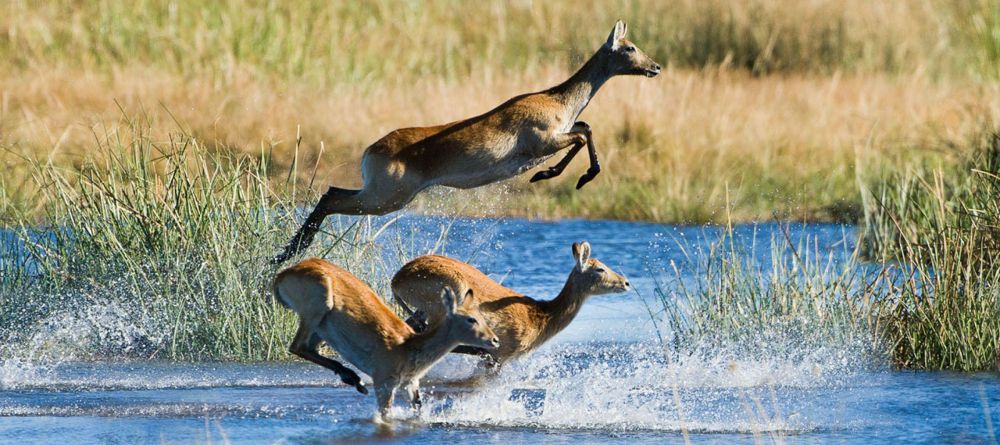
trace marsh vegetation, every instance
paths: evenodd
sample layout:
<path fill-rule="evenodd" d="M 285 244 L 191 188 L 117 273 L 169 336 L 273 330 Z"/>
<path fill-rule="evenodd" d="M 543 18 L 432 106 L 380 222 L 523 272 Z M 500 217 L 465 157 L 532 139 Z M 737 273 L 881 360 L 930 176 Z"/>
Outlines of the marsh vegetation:
<path fill-rule="evenodd" d="M 100 311 L 125 311 L 131 318 L 156 320 L 156 332 L 81 333 L 112 346 L 96 353 L 179 359 L 282 359 L 293 320 L 264 297 L 271 272 L 265 261 L 295 228 L 295 209 L 329 184 L 357 185 L 360 152 L 375 138 L 396 127 L 441 123 L 481 113 L 512 95 L 549 86 L 568 75 L 600 43 L 607 25 L 623 17 L 635 41 L 669 69 L 653 82 L 611 82 L 583 116 L 592 126 L 606 171 L 581 192 L 570 179 L 529 185 L 525 176 L 503 186 L 512 197 L 491 206 L 468 206 L 467 195 L 438 194 L 464 214 L 633 219 L 688 224 L 770 220 L 856 222 L 862 237 L 853 261 L 834 270 L 825 267 L 820 252 L 774 239 L 774 264 L 745 264 L 724 242 L 702 263 L 700 288 L 661 288 L 677 344 L 742 340 L 763 325 L 863 342 L 903 367 L 995 370 L 999 335 L 1000 152 L 995 131 L 1000 117 L 1000 5 L 995 0 L 872 2 L 755 1 L 741 6 L 724 1 L 464 4 L 460 15 L 452 2 L 295 3 L 235 1 L 205 5 L 194 2 L 107 2 L 5 2 L 0 8 L 0 55 L 9 65 L 0 75 L 0 192 L 5 235 L 0 271 L 0 337 L 6 345 L 37 342 L 26 327 L 42 322 L 60 324 L 59 313 L 93 309 L 92 300 L 111 301 Z M 375 254 L 381 227 L 363 219 L 347 219 L 310 252 L 345 264 L 382 291 L 395 263 Z M 418 253 L 400 238 L 399 259 Z M 121 343 L 102 334 L 140 340 Z"/>

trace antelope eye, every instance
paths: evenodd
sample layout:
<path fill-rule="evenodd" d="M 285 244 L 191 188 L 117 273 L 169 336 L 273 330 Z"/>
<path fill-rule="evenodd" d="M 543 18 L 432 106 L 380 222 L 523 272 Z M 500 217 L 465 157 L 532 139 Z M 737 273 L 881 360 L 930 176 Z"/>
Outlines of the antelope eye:
<path fill-rule="evenodd" d="M 625 52 L 633 52 L 637 49 L 633 46 L 626 46 L 624 49 Z"/>
<path fill-rule="evenodd" d="M 471 317 L 467 319 L 467 320 L 469 324 L 473 324 L 474 325 L 478 323 L 478 320 L 474 318 Z"/>
<path fill-rule="evenodd" d="M 607 271 L 603 268 L 596 268 L 596 272 L 604 274 Z"/>

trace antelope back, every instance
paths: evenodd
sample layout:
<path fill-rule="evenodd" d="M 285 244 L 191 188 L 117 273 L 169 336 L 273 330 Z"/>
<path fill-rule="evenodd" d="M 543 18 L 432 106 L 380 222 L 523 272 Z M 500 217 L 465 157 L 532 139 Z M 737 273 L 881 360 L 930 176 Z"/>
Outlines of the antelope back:
<path fill-rule="evenodd" d="M 429 325 L 439 323 L 445 317 L 445 309 L 440 296 L 443 289 L 450 287 L 458 295 L 465 295 L 472 289 L 474 295 L 461 301 L 461 307 L 472 310 L 477 309 L 479 304 L 504 296 L 521 295 L 499 284 L 471 265 L 455 259 L 436 255 L 426 255 L 417 258 L 404 265 L 392 278 L 392 288 L 394 296 L 412 309 L 423 311 L 427 316 Z"/>
<path fill-rule="evenodd" d="M 348 271 L 324 260 L 315 258 L 305 260 L 284 270 L 275 278 L 274 287 L 277 299 L 306 320 L 320 320 L 330 312 L 336 312 L 338 317 L 345 317 L 351 320 L 350 326 L 360 326 L 386 338 L 389 343 L 399 343 L 413 331 L 387 306 L 369 286 Z"/>

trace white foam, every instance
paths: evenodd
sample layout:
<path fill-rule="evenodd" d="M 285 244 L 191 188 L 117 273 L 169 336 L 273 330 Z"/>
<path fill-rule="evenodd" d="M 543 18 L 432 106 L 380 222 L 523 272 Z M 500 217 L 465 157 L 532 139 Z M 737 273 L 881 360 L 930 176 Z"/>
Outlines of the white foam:
<path fill-rule="evenodd" d="M 732 359 L 722 350 L 712 354 L 693 354 L 670 361 L 656 344 L 567 345 L 548 349 L 512 364 L 498 376 L 473 390 L 433 389 L 423 416 L 428 423 L 458 426 L 522 427 L 570 429 L 695 431 L 712 432 L 800 432 L 823 428 L 838 428 L 837 424 L 816 424 L 802 412 L 817 408 L 814 392 L 842 387 L 847 380 L 865 370 L 859 363 L 834 354 L 820 354 L 805 360 L 760 359 Z M 449 373 L 449 366 L 443 366 L 437 373 Z"/>

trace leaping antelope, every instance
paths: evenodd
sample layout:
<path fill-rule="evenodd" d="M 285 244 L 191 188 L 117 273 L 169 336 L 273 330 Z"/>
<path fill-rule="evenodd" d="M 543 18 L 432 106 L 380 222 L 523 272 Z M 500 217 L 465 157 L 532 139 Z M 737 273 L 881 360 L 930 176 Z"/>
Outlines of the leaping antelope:
<path fill-rule="evenodd" d="M 363 186 L 359 191 L 330 187 L 284 250 L 272 260 L 272 264 L 280 264 L 310 245 L 323 220 L 330 214 L 384 214 L 401 209 L 423 190 L 436 185 L 464 189 L 477 187 L 511 178 L 539 165 L 563 149 L 569 148 L 564 158 L 553 166 L 534 175 L 531 183 L 560 175 L 585 144 L 588 148 L 590 167 L 577 183 L 578 190 L 599 173 L 600 167 L 589 124 L 576 120 L 601 86 L 610 78 L 617 75 L 643 75 L 654 78 L 662 68 L 625 37 L 628 27 L 619 19 L 605 42 L 589 60 L 565 82 L 544 91 L 516 96 L 482 115 L 438 126 L 402 128 L 387 134 L 366 149 L 361 164 Z"/>
<path fill-rule="evenodd" d="M 438 289 L 435 294 L 444 321 L 417 334 L 383 302 L 370 287 L 349 272 L 321 259 L 307 259 L 280 272 L 273 282 L 273 294 L 279 302 L 299 315 L 299 328 L 289 349 L 292 353 L 336 372 L 344 382 L 364 394 L 368 392 L 358 375 L 339 362 L 320 355 L 316 349 L 321 339 L 339 353 L 341 357 L 372 378 L 377 398 L 379 419 L 386 421 L 397 388 L 402 384 L 413 407 L 420 408 L 419 381 L 429 368 L 457 346 L 463 345 L 492 350 L 500 345 L 497 336 L 476 312 L 463 307 L 463 301 L 458 301 L 451 288 Z M 464 298 L 465 302 L 471 301 L 471 290 Z"/>
<path fill-rule="evenodd" d="M 572 246 L 575 265 L 558 297 L 547 301 L 533 299 L 501 285 L 471 265 L 455 259 L 433 255 L 421 256 L 407 263 L 392 279 L 392 290 L 395 298 L 424 314 L 427 327 L 432 328 L 443 321 L 447 315 L 441 308 L 441 303 L 436 297 L 443 287 L 473 292 L 475 302 L 466 304 L 477 305 L 480 313 L 497 334 L 502 345 L 495 352 L 461 346 L 455 352 L 483 355 L 498 366 L 512 359 L 532 351 L 561 331 L 573 320 L 589 297 L 604 294 L 626 292 L 630 287 L 629 281 L 596 259 L 590 258 L 591 246 L 585 241 Z"/>

